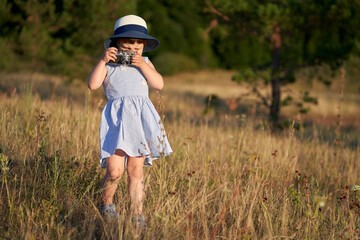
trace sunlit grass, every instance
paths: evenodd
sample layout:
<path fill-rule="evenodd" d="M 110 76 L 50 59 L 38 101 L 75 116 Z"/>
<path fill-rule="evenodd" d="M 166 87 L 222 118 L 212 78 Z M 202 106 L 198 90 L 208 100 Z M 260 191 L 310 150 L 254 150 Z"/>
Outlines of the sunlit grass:
<path fill-rule="evenodd" d="M 145 168 L 145 185 L 146 199 L 144 209 L 149 229 L 142 235 L 134 229 L 129 220 L 129 198 L 127 192 L 127 176 L 122 178 L 115 196 L 116 205 L 121 217 L 118 222 L 110 224 L 102 219 L 97 209 L 100 202 L 100 180 L 104 173 L 99 167 L 99 153 L 98 132 L 100 121 L 100 109 L 105 103 L 102 98 L 85 91 L 83 100 L 75 102 L 69 99 L 42 100 L 29 90 L 9 96 L 0 95 L 0 238 L 31 239 L 86 239 L 90 238 L 119 239 L 269 239 L 355 239 L 360 237 L 360 195 L 357 187 L 360 183 L 359 144 L 347 145 L 343 139 L 350 138 L 356 142 L 357 136 L 349 136 L 341 131 L 340 144 L 334 144 L 334 135 L 329 134 L 325 137 L 323 130 L 314 126 L 297 130 L 290 128 L 280 133 L 272 133 L 262 118 L 252 114 L 202 115 L 205 105 L 202 98 L 194 94 L 164 92 L 159 104 L 156 94 L 150 95 L 155 105 L 163 104 L 162 110 L 165 114 L 165 128 L 174 153 L 165 159 L 158 159 L 153 166 Z"/>

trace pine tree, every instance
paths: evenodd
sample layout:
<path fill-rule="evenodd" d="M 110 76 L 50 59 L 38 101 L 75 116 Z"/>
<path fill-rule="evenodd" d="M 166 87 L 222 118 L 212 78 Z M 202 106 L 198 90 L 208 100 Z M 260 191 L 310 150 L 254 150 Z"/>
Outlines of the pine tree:
<path fill-rule="evenodd" d="M 219 41 L 220 45 L 228 41 L 231 45 L 237 40 L 241 45 L 247 39 L 254 38 L 256 45 L 260 46 L 259 49 L 264 49 L 269 55 L 264 62 L 258 60 L 249 64 L 255 73 L 259 69 L 271 69 L 272 99 L 271 104 L 264 102 L 270 109 L 270 117 L 273 122 L 278 123 L 280 109 L 281 85 L 295 80 L 294 75 L 294 70 L 304 66 L 318 65 L 324 63 L 328 64 L 334 68 L 339 67 L 348 56 L 352 49 L 359 34 L 360 3 L 347 0 L 296 1 L 288 0 L 276 0 L 271 2 L 259 0 L 240 0 L 236 1 L 226 0 L 205 0 L 204 4 L 210 16 L 215 17 L 220 22 L 219 26 L 223 29 L 221 33 L 214 33 L 215 38 L 224 38 Z M 239 81 L 247 78 L 253 81 L 260 74 L 246 74 L 241 73 L 234 77 Z M 238 55 L 239 58 L 249 57 L 245 55 Z M 254 51 L 254 55 L 260 54 Z"/>

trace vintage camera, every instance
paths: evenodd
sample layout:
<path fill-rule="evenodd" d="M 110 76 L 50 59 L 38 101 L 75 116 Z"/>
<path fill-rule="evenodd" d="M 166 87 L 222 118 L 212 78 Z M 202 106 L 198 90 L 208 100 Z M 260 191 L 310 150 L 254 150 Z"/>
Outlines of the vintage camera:
<path fill-rule="evenodd" d="M 132 56 L 136 55 L 136 52 L 126 51 L 118 51 L 118 53 L 116 55 L 116 60 L 114 61 L 109 61 L 109 63 L 120 65 L 127 65 L 131 64 Z"/>

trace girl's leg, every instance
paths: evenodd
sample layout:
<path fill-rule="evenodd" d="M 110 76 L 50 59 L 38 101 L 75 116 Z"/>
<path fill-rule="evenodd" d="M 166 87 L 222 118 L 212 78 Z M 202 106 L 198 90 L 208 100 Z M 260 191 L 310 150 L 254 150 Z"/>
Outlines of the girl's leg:
<path fill-rule="evenodd" d="M 128 186 L 131 203 L 131 210 L 132 214 L 137 215 L 141 215 L 142 213 L 144 194 L 144 183 L 143 168 L 145 157 L 128 157 L 127 166 L 127 170 L 129 178 L 129 186 Z"/>
<path fill-rule="evenodd" d="M 102 180 L 101 184 L 102 190 L 103 188 L 102 195 L 102 204 L 103 206 L 108 205 L 113 203 L 113 197 L 115 193 L 117 186 L 117 181 L 122 177 L 124 170 L 125 152 L 119 149 L 116 149 L 115 154 L 110 157 L 106 159 L 106 173 Z"/>

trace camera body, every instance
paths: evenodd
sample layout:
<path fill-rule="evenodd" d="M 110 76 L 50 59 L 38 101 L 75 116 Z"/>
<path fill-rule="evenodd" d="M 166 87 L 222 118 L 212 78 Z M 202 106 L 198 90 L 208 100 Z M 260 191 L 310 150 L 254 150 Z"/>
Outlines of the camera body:
<path fill-rule="evenodd" d="M 115 54 L 116 56 L 116 60 L 114 61 L 109 61 L 109 63 L 119 65 L 127 65 L 131 64 L 132 56 L 136 55 L 136 52 L 126 51 L 119 51 Z"/>

